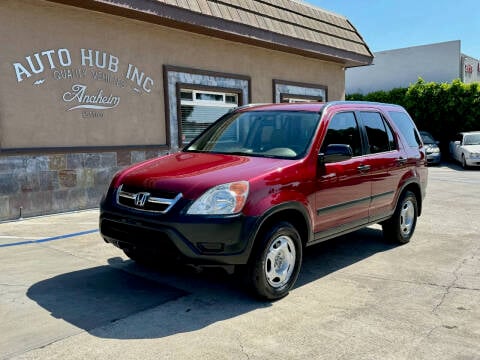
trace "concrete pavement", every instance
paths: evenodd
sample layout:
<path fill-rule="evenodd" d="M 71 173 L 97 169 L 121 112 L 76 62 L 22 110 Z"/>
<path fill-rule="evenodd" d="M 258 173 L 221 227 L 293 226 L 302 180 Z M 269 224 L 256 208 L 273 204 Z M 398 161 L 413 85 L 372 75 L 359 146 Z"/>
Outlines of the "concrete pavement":
<path fill-rule="evenodd" d="M 273 303 L 258 302 L 243 291 L 234 278 L 217 269 L 198 273 L 191 268 L 161 269 L 146 269 L 130 261 L 117 249 L 103 242 L 97 230 L 98 210 L 27 219 L 0 224 L 0 359 L 267 359 L 480 359 L 480 186 L 480 170 L 464 171 L 455 166 L 430 167 L 429 186 L 423 214 L 419 219 L 414 237 L 408 245 L 394 246 L 384 241 L 379 227 L 375 226 L 307 249 L 302 269 L 296 286 L 286 298 Z"/>

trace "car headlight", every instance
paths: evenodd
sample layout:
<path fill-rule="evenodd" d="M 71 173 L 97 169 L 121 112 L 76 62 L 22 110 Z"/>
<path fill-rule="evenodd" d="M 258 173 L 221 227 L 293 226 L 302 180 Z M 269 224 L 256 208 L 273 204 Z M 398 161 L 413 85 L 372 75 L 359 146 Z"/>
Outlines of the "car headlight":
<path fill-rule="evenodd" d="M 480 158 L 480 153 L 470 153 L 470 156 L 468 157 L 473 158 Z"/>
<path fill-rule="evenodd" d="M 245 205 L 249 190 L 249 183 L 246 181 L 234 182 L 216 186 L 210 189 L 197 199 L 191 206 L 187 212 L 190 215 L 222 215 L 239 213 Z"/>
<path fill-rule="evenodd" d="M 433 154 L 440 153 L 440 149 L 437 147 L 430 147 L 426 149 L 426 153 L 429 154 Z"/>

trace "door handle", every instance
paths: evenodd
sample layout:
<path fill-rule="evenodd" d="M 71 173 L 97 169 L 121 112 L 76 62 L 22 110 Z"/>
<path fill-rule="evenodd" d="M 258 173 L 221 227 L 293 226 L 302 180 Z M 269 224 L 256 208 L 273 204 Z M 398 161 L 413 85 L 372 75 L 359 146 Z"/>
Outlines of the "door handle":
<path fill-rule="evenodd" d="M 357 167 L 357 169 L 358 171 L 363 173 L 364 172 L 368 172 L 370 170 L 371 166 L 369 165 L 361 165 Z"/>
<path fill-rule="evenodd" d="M 399 165 L 403 165 L 407 163 L 408 159 L 407 158 L 399 157 L 400 158 L 396 158 L 398 159 L 396 160 Z"/>

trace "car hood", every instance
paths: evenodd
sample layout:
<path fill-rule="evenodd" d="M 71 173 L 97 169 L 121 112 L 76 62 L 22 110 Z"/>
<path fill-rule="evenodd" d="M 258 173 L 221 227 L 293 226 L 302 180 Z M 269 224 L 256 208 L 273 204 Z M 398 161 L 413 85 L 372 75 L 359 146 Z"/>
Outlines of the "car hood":
<path fill-rule="evenodd" d="M 181 192 L 185 198 L 195 199 L 213 186 L 240 180 L 252 180 L 256 178 L 268 176 L 272 171 L 277 171 L 285 166 L 291 165 L 295 160 L 290 160 L 232 155 L 186 152 L 178 153 L 146 161 L 129 167 L 118 174 L 114 181 L 114 186 L 117 187 L 123 184 L 147 190 L 152 189 L 174 192 Z"/>
<path fill-rule="evenodd" d="M 480 153 L 480 145 L 465 145 L 461 147 L 471 153 Z"/>

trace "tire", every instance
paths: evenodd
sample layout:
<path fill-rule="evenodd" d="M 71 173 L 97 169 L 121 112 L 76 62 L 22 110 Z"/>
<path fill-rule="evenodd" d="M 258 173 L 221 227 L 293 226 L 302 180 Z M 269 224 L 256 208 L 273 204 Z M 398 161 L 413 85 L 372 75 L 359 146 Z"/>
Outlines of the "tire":
<path fill-rule="evenodd" d="M 408 243 L 413 235 L 416 225 L 418 214 L 418 209 L 417 200 L 415 194 L 410 191 L 406 191 L 402 195 L 397 205 L 397 207 L 392 217 L 388 220 L 382 223 L 384 237 L 388 240 L 400 244 L 404 244 Z"/>
<path fill-rule="evenodd" d="M 462 154 L 461 163 L 463 169 L 467 170 L 469 168 L 466 162 L 466 160 L 464 154 Z"/>
<path fill-rule="evenodd" d="M 247 282 L 254 294 L 263 299 L 272 300 L 277 300 L 287 295 L 297 279 L 302 263 L 303 248 L 300 236 L 294 226 L 287 222 L 279 222 L 270 228 L 259 240 L 247 266 Z"/>

